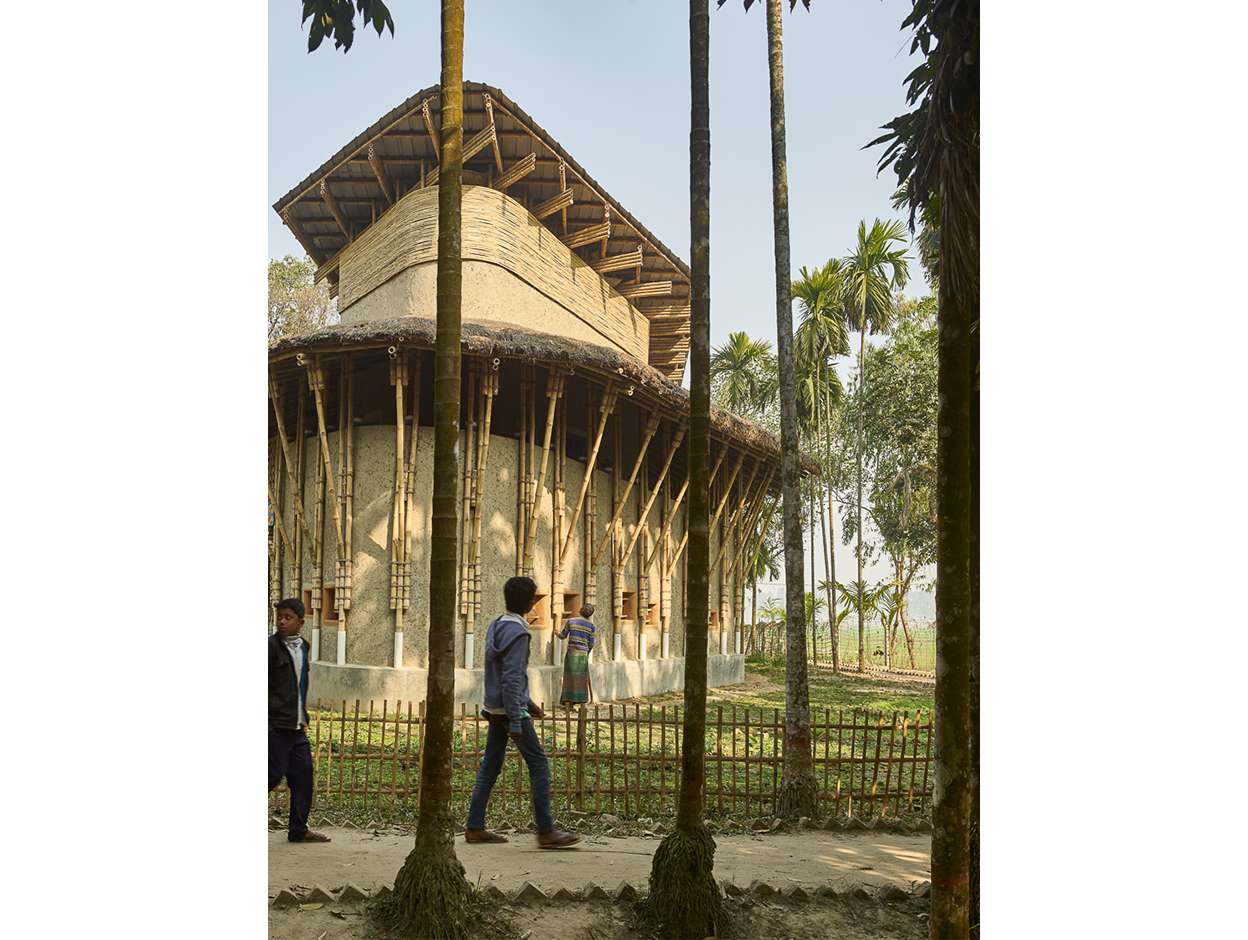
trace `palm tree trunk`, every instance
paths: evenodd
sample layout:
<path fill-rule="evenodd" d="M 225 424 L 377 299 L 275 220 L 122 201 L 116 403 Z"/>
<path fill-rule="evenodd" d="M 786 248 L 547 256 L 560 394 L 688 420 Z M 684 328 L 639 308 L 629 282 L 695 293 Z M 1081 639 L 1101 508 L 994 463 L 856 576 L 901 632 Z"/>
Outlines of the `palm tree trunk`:
<path fill-rule="evenodd" d="M 812 664 L 817 665 L 819 660 L 817 645 L 817 613 L 815 601 L 817 587 L 815 541 L 815 506 L 816 502 L 815 493 L 815 482 L 813 478 L 809 482 L 810 488 L 809 492 L 810 536 L 810 570 L 811 620 Z"/>
<path fill-rule="evenodd" d="M 653 858 L 647 909 L 662 936 L 679 937 L 718 935 L 722 916 L 719 889 L 713 874 L 715 842 L 703 823 L 709 602 L 709 532 L 710 290 L 709 235 L 710 231 L 709 0 L 690 0 L 691 127 L 690 136 L 691 299 L 689 482 L 684 709 L 680 787 L 675 831 L 664 838 Z"/>
<path fill-rule="evenodd" d="M 939 336 L 938 488 L 936 689 L 935 755 L 937 784 L 933 808 L 931 937 L 966 937 L 970 931 L 970 896 L 976 741 L 973 719 L 977 599 L 976 594 L 977 528 L 974 426 L 977 364 L 979 189 L 976 114 L 971 119 L 961 112 L 947 135 L 952 142 L 944 162 L 940 192 L 942 246 L 940 264 L 938 320 Z"/>
<path fill-rule="evenodd" d="M 831 658 L 834 673 L 839 671 L 839 666 L 835 633 L 834 582 L 834 572 L 830 570 L 831 552 L 828 539 L 827 521 L 824 502 L 820 498 L 819 505 L 821 540 L 824 552 L 825 586 L 825 602 L 828 610 Z"/>
<path fill-rule="evenodd" d="M 865 339 L 867 331 L 865 291 L 864 293 L 860 339 L 859 368 L 858 380 L 859 402 L 856 439 L 857 487 L 857 504 L 856 508 L 857 528 L 856 556 L 857 560 L 857 577 L 860 590 L 864 585 L 862 544 L 863 540 L 863 406 L 865 379 Z M 865 640 L 864 605 L 860 591 L 857 614 L 858 624 L 858 671 L 862 673 L 865 669 Z"/>
<path fill-rule="evenodd" d="M 466 907 L 472 891 L 454 851 L 454 822 L 451 812 L 452 749 L 455 659 L 454 643 L 457 573 L 457 493 L 461 366 L 461 247 L 464 0 L 441 0 L 441 124 L 434 400 L 434 458 L 430 567 L 429 657 L 426 699 L 426 730 L 421 752 L 421 776 L 416 843 L 396 878 L 394 896 L 395 919 L 403 928 L 429 936 L 460 938 L 466 936 Z"/>
<path fill-rule="evenodd" d="M 755 572 L 751 579 L 751 618 L 750 641 L 750 654 L 754 653 L 757 627 L 757 575 Z"/>
<path fill-rule="evenodd" d="M 799 445 L 795 405 L 796 393 L 792 314 L 786 146 L 785 137 L 781 0 L 766 0 L 770 96 L 777 337 L 782 452 L 782 487 L 787 621 L 786 704 L 784 755 L 781 786 L 776 799 L 777 814 L 784 817 L 815 816 L 817 795 L 813 767 L 807 668 L 805 652 L 804 605 Z"/>

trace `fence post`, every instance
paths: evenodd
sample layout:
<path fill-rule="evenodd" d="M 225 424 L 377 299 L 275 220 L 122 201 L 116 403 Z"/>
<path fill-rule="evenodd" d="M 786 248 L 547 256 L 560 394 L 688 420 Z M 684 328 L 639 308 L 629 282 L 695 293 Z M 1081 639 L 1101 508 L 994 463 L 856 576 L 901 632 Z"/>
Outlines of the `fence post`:
<path fill-rule="evenodd" d="M 578 708 L 576 740 L 576 803 L 578 811 L 584 812 L 584 771 L 587 711 L 585 705 L 581 704 Z"/>

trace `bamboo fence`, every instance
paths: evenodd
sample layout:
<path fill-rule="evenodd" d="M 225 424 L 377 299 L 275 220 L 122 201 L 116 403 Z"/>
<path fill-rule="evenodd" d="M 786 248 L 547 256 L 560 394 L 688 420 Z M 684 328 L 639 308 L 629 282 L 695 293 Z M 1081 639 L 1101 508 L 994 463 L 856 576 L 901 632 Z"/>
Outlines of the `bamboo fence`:
<path fill-rule="evenodd" d="M 681 706 L 591 705 L 534 720 L 535 728 L 550 761 L 550 789 L 554 812 L 611 813 L 624 819 L 673 816 L 678 795 L 682 725 Z M 812 709 L 813 756 L 822 815 L 866 819 L 896 818 L 929 812 L 931 796 L 932 724 L 931 715 Z M 355 701 L 330 712 L 317 705 L 309 731 L 315 774 L 315 806 L 320 811 L 361 810 L 380 818 L 415 811 L 419 791 L 420 751 L 424 735 L 424 704 Z M 771 816 L 784 760 L 784 716 L 780 710 L 708 705 L 705 796 L 707 818 Z M 452 805 L 455 813 L 464 817 L 485 742 L 488 722 L 462 704 L 455 718 L 452 765 Z M 531 813 L 527 767 L 511 744 L 490 802 L 490 819 L 525 820 Z M 270 794 L 270 813 L 285 813 L 287 795 L 284 785 Z"/>

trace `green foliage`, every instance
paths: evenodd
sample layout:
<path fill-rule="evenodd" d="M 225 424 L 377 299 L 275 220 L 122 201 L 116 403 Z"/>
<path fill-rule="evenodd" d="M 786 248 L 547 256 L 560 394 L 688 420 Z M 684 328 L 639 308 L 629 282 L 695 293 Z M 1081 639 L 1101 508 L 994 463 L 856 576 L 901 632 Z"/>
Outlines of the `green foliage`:
<path fill-rule="evenodd" d="M 841 263 L 845 285 L 844 312 L 848 327 L 855 332 L 883 333 L 888 329 L 895 313 L 894 292 L 907 285 L 909 270 L 904 243 L 907 239 L 905 226 L 899 219 L 886 222 L 876 218 L 869 230 L 864 220 L 860 220 L 854 247 Z"/>
<path fill-rule="evenodd" d="M 769 342 L 753 339 L 743 331 L 731 332 L 726 342 L 712 351 L 710 367 L 712 387 L 712 399 L 716 406 L 768 426 L 774 418 L 778 380 L 777 363 Z"/>
<path fill-rule="evenodd" d="M 743 0 L 744 10 L 748 11 L 756 0 Z M 810 10 L 812 0 L 800 0 L 807 11 Z M 791 13 L 796 7 L 798 0 L 788 0 Z M 717 8 L 722 7 L 728 0 L 717 0 Z"/>
<path fill-rule="evenodd" d="M 330 297 L 327 283 L 314 284 L 315 264 L 308 258 L 298 259 L 288 254 L 281 259 L 270 259 L 268 273 L 268 340 L 270 344 L 277 340 L 338 322 L 337 301 Z"/>
<path fill-rule="evenodd" d="M 333 39 L 335 49 L 341 48 L 344 53 L 350 49 L 354 39 L 355 15 L 358 9 L 364 27 L 372 25 L 380 37 L 386 28 L 394 35 L 394 23 L 391 15 L 383 0 L 344 0 L 302 0 L 302 23 L 311 22 L 309 29 L 308 48 L 309 53 L 316 50 L 327 35 Z"/>

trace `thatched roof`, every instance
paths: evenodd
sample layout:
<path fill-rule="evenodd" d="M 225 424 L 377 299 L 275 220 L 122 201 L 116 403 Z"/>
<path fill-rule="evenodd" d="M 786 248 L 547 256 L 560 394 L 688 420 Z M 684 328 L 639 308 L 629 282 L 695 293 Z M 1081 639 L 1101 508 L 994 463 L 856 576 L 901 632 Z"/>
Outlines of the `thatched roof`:
<path fill-rule="evenodd" d="M 482 185 L 497 177 L 499 162 L 506 171 L 532 155 L 536 166 L 507 190 L 530 208 L 560 192 L 560 160 L 565 165 L 566 186 L 573 191 L 574 203 L 564 212 L 558 210 L 541 221 L 559 237 L 599 225 L 609 212 L 612 233 L 602 252 L 598 241 L 582 247 L 588 261 L 642 250 L 641 285 L 671 284 L 670 292 L 629 301 L 651 321 L 649 363 L 678 381 L 687 360 L 689 341 L 689 266 L 612 197 L 558 142 L 500 89 L 478 82 L 464 82 L 465 142 L 488 128 L 492 116 L 497 145 L 486 146 L 465 162 L 464 183 Z M 439 124 L 440 85 L 431 85 L 404 100 L 353 139 L 272 205 L 321 268 L 319 274 L 335 284 L 337 255 L 348 243 L 378 219 L 392 203 L 369 156 L 370 147 L 395 198 L 421 185 L 422 176 L 438 167 L 434 144 L 427 128 L 422 105 L 427 103 L 434 130 Z M 331 199 L 322 198 L 321 184 L 327 185 Z"/>
<path fill-rule="evenodd" d="M 614 375 L 633 384 L 637 393 L 678 414 L 689 414 L 689 392 L 652 367 L 618 350 L 520 327 L 509 323 L 476 319 L 461 322 L 462 347 L 464 355 L 569 365 L 582 373 L 597 373 L 603 381 Z M 434 349 L 437 323 L 428 317 L 406 316 L 330 326 L 278 341 L 270 346 L 270 362 L 285 360 L 300 352 L 319 351 L 329 353 L 341 350 L 399 345 L 415 348 Z M 755 424 L 732 413 L 712 408 L 711 433 L 720 439 L 766 458 L 780 458 L 781 450 L 778 439 Z M 802 471 L 818 475 L 819 465 L 807 455 L 802 456 Z M 778 473 L 774 485 L 780 486 Z"/>

